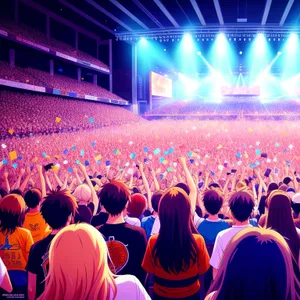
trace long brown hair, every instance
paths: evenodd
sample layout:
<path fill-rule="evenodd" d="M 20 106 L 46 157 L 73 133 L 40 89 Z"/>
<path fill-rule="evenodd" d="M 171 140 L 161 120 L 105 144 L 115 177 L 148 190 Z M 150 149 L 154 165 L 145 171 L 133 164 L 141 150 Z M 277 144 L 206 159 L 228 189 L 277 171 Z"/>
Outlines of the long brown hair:
<path fill-rule="evenodd" d="M 188 196 L 184 190 L 178 187 L 174 187 L 167 190 L 163 195 L 160 201 L 159 207 L 160 231 L 156 242 L 153 249 L 153 255 L 155 264 L 162 267 L 165 271 L 169 273 L 171 272 L 177 274 L 185 271 L 195 264 L 197 260 L 198 250 L 197 245 L 192 233 L 191 222 L 191 208 Z"/>
<path fill-rule="evenodd" d="M 268 211 L 267 218 L 266 227 L 274 230 L 281 234 L 286 240 L 290 248 L 296 262 L 298 262 L 300 246 L 300 241 L 292 216 L 291 206 L 291 202 L 288 195 L 284 191 L 274 190 L 270 195 L 268 199 Z"/>

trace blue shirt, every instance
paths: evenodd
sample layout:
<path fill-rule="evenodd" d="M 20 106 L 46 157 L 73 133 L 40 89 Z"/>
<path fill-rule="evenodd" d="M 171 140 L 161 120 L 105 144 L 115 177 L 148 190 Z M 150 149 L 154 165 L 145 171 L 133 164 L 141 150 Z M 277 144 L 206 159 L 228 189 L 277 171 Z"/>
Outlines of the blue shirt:
<path fill-rule="evenodd" d="M 150 216 L 146 217 L 144 217 L 141 222 L 141 227 L 145 230 L 147 238 L 148 240 L 151 236 L 151 232 L 154 224 L 155 218 L 156 217 Z"/>
<path fill-rule="evenodd" d="M 198 229 L 198 232 L 202 235 L 204 239 L 206 244 L 208 244 L 213 245 L 215 242 L 217 236 L 220 231 L 230 228 L 229 224 L 223 220 L 221 219 L 220 219 L 216 221 L 212 221 L 205 219 L 204 220 L 204 221 L 200 223 L 200 224 L 197 229 Z"/>

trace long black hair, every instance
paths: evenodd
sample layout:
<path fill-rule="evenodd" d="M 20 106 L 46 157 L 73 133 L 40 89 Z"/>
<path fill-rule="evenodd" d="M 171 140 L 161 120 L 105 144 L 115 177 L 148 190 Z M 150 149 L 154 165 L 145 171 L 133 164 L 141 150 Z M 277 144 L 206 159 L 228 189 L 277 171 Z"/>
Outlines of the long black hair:
<path fill-rule="evenodd" d="M 196 263 L 197 259 L 198 251 L 197 245 L 194 237 L 192 233 L 191 222 L 191 207 L 187 193 L 182 188 L 174 187 L 167 190 L 162 197 L 159 206 L 160 231 L 156 242 L 154 246 L 152 255 L 153 255 L 155 264 L 162 267 L 166 272 L 178 274 L 180 272 L 184 272 Z"/>

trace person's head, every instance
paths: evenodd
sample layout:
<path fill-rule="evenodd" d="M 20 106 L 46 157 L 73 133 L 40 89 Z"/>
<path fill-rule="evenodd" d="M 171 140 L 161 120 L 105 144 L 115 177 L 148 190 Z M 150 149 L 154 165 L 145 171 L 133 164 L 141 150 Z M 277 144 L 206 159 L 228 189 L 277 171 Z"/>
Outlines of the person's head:
<path fill-rule="evenodd" d="M 14 189 L 10 191 L 10 194 L 16 194 L 22 196 L 23 196 L 23 194 L 21 190 L 19 189 Z"/>
<path fill-rule="evenodd" d="M 25 193 L 24 198 L 25 202 L 28 208 L 32 208 L 32 209 L 37 207 L 40 203 L 42 199 L 42 194 L 40 190 L 36 188 L 34 188 L 29 190 Z"/>
<path fill-rule="evenodd" d="M 197 246 L 194 238 L 192 234 L 191 221 L 191 208 L 189 198 L 187 194 L 183 189 L 176 187 L 172 187 L 163 194 L 160 201 L 158 212 L 160 223 L 160 231 L 157 240 L 153 249 L 153 255 L 155 264 L 160 264 L 163 269 L 167 272 L 180 273 L 178 272 L 187 270 L 191 264 L 195 264 L 197 257 Z"/>
<path fill-rule="evenodd" d="M 92 193 L 90 187 L 86 184 L 81 184 L 74 190 L 73 194 L 76 198 L 78 202 L 86 203 L 87 204 L 91 201 L 92 195 Z"/>
<path fill-rule="evenodd" d="M 76 200 L 74 196 L 64 189 L 59 191 L 52 191 L 46 196 L 44 201 L 41 205 L 40 211 L 47 224 L 54 230 L 60 229 L 70 224 L 72 217 L 74 217 L 76 212 L 77 206 Z"/>
<path fill-rule="evenodd" d="M 279 187 L 277 183 L 273 182 L 271 182 L 268 186 L 267 194 L 268 192 L 268 194 L 272 192 L 273 190 L 277 190 Z"/>
<path fill-rule="evenodd" d="M 300 193 L 296 193 L 292 198 L 292 200 L 291 205 L 293 210 L 295 214 L 299 215 L 300 213 Z"/>
<path fill-rule="evenodd" d="M 294 274 L 290 251 L 287 244 L 282 236 L 273 230 L 256 228 L 248 228 L 239 232 L 231 241 L 226 248 L 216 277 L 208 293 L 217 292 L 212 299 L 231 299 L 233 294 L 235 299 L 242 299 L 246 300 L 259 299 L 269 300 L 280 299 L 296 300 L 296 293 L 294 279 Z"/>
<path fill-rule="evenodd" d="M 22 196 L 21 196 L 17 194 L 10 194 L 1 199 L 0 202 L 0 221 L 1 219 L 0 228 L 0 232 L 6 235 L 12 234 L 16 229 L 18 227 L 22 227 L 24 222 L 25 216 L 25 202 Z"/>
<path fill-rule="evenodd" d="M 240 222 L 243 222 L 249 219 L 254 207 L 254 201 L 252 195 L 249 193 L 244 191 L 240 191 L 235 193 L 234 193 L 231 197 L 229 201 L 229 207 L 232 215 L 234 219 Z"/>
<path fill-rule="evenodd" d="M 46 282 L 45 290 L 40 299 L 51 299 L 56 300 L 61 299 L 61 295 L 64 295 L 64 299 L 112 299 L 111 292 L 116 296 L 116 285 L 108 265 L 108 253 L 106 244 L 102 236 L 99 231 L 90 225 L 81 223 L 83 224 L 70 225 L 61 230 L 52 241 L 49 252 L 49 271 Z"/>
<path fill-rule="evenodd" d="M 300 245 L 299 236 L 298 236 L 292 215 L 291 206 L 291 202 L 288 195 L 284 191 L 276 190 L 271 193 L 268 199 L 268 210 L 266 226 L 267 228 L 271 228 L 279 233 L 286 238 L 288 244 L 297 262 L 298 260 Z"/>
<path fill-rule="evenodd" d="M 130 200 L 128 204 L 127 209 L 128 214 L 130 217 L 139 218 L 142 214 L 144 211 L 146 207 L 147 200 L 144 195 L 140 194 L 141 193 L 137 193 L 132 195 L 131 194 Z"/>
<path fill-rule="evenodd" d="M 187 193 L 188 196 L 190 193 L 190 189 L 187 184 L 180 182 L 178 183 L 174 186 L 182 189 Z"/>
<path fill-rule="evenodd" d="M 209 189 L 213 188 L 218 189 L 216 188 L 220 189 L 221 188 L 219 184 L 214 182 L 212 184 L 211 182 L 208 186 Z"/>
<path fill-rule="evenodd" d="M 288 186 L 292 180 L 290 177 L 285 177 L 283 180 L 283 184 L 287 185 Z"/>
<path fill-rule="evenodd" d="M 221 194 L 221 193 L 216 190 L 210 190 L 204 193 L 203 202 L 205 208 L 208 214 L 214 215 L 218 214 L 223 204 L 223 198 Z"/>
<path fill-rule="evenodd" d="M 101 204 L 105 209 L 111 216 L 116 216 L 122 213 L 125 209 L 130 199 L 130 192 L 126 185 L 122 182 L 120 181 L 114 180 L 104 185 L 99 194 L 99 197 Z"/>
<path fill-rule="evenodd" d="M 286 192 L 288 188 L 288 186 L 284 184 L 282 184 L 279 188 L 279 190 Z"/>
<path fill-rule="evenodd" d="M 141 193 L 140 189 L 138 187 L 134 186 L 132 189 L 132 194 Z"/>
<path fill-rule="evenodd" d="M 6 189 L 4 188 L 0 188 L 0 200 L 5 197 L 8 193 Z"/>
<path fill-rule="evenodd" d="M 153 209 L 157 214 L 158 210 L 158 209 L 161 198 L 163 194 L 163 191 L 159 191 L 161 190 L 157 191 L 153 194 L 151 198 L 151 202 Z"/>

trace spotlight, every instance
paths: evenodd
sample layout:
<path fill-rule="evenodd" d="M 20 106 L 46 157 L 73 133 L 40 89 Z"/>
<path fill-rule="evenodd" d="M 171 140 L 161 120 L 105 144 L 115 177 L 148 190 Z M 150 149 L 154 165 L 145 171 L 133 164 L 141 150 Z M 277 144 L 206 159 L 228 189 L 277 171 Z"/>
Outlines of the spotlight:
<path fill-rule="evenodd" d="M 197 55 L 199 55 L 200 57 L 201 53 L 200 50 L 199 52 L 198 50 Z"/>
<path fill-rule="evenodd" d="M 241 55 L 244 53 L 241 51 L 238 53 Z"/>
<path fill-rule="evenodd" d="M 166 52 L 167 50 L 165 47 L 164 51 Z"/>
<path fill-rule="evenodd" d="M 278 54 L 277 55 L 279 56 L 283 53 L 280 51 L 276 53 Z"/>

